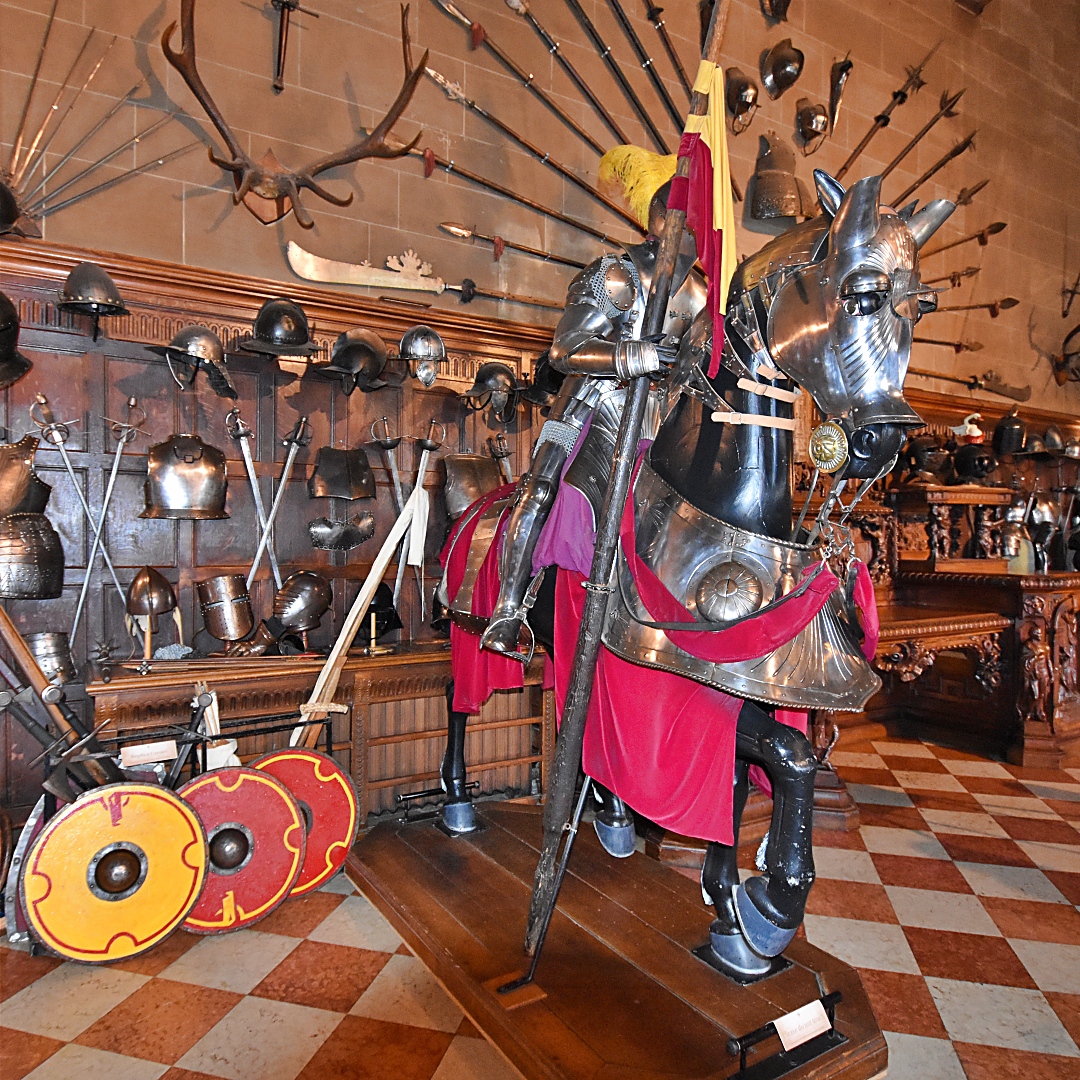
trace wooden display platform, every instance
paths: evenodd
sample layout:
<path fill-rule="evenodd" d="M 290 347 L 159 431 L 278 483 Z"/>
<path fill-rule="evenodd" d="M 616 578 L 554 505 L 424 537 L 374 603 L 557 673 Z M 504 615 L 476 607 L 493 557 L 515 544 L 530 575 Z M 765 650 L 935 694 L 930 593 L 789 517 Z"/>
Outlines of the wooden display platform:
<path fill-rule="evenodd" d="M 541 808 L 524 804 L 486 803 L 477 809 L 486 829 L 469 837 L 450 839 L 430 822 L 379 824 L 354 846 L 345 869 L 486 1034 L 528 1079 L 642 1080 L 663 1077 L 725 1078 L 739 1075 L 739 1063 L 725 1048 L 729 1036 L 741 1036 L 831 991 L 842 991 L 835 1026 L 848 1040 L 785 1075 L 797 1080 L 864 1080 L 885 1075 L 887 1048 L 855 969 L 803 941 L 795 941 L 786 954 L 794 966 L 751 987 L 741 987 L 693 956 L 690 950 L 705 942 L 712 911 L 703 905 L 698 885 L 641 854 L 616 861 L 603 852 L 590 826 L 580 831 L 537 975 L 538 993 L 511 1008 L 486 985 L 500 985 L 527 967 L 522 948 L 531 885 L 541 836 Z M 749 1051 L 748 1068 L 779 1052 L 780 1042 L 774 1035 Z"/>

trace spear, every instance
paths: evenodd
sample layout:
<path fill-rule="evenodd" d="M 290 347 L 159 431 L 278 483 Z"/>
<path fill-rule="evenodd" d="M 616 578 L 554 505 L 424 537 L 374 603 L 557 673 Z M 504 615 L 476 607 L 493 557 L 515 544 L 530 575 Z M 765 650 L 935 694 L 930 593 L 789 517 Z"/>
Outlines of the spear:
<path fill-rule="evenodd" d="M 954 201 L 958 207 L 963 206 L 970 205 L 975 195 L 979 193 L 989 182 L 989 179 L 984 179 L 970 187 L 966 187 L 961 190 Z"/>
<path fill-rule="evenodd" d="M 882 179 L 889 175 L 897 166 L 935 125 L 939 120 L 945 117 L 952 118 L 959 114 L 953 109 L 965 92 L 966 87 L 950 98 L 948 90 L 943 93 L 938 111 L 883 170 L 881 174 Z"/>
<path fill-rule="evenodd" d="M 578 0 L 565 0 L 575 15 L 625 96 L 661 152 L 666 155 L 670 154 L 669 148 L 615 59 L 610 48 L 604 41 L 599 32 Z"/>
<path fill-rule="evenodd" d="M 922 284 L 931 285 L 946 281 L 950 282 L 950 288 L 958 288 L 964 279 L 974 276 L 980 272 L 981 267 L 972 266 L 963 270 L 953 271 L 947 274 L 931 279 L 925 279 Z"/>
<path fill-rule="evenodd" d="M 645 0 L 646 8 L 646 18 L 652 23 L 658 34 L 683 88 L 689 98 L 691 94 L 691 86 L 680 58 L 674 47 L 664 21 L 661 17 L 664 9 L 649 3 L 649 0 Z"/>
<path fill-rule="evenodd" d="M 494 259 L 498 262 L 504 248 L 515 250 L 544 260 L 582 269 L 587 265 L 586 263 L 551 253 L 516 242 L 508 240 L 496 235 L 490 236 L 468 228 L 458 223 L 444 222 L 438 226 L 445 232 L 460 239 L 476 239 L 491 243 L 494 248 Z"/>
<path fill-rule="evenodd" d="M 653 59 L 648 53 L 619 0 L 607 0 L 608 5 L 628 40 L 640 64 L 647 74 L 657 94 L 677 129 L 682 128 L 683 118 L 679 110 L 675 105 L 666 87 L 655 68 Z"/>
<path fill-rule="evenodd" d="M 921 76 L 923 69 L 943 43 L 942 38 L 916 67 L 907 69 L 907 79 L 899 89 L 893 92 L 890 102 L 875 119 L 873 124 L 836 174 L 836 179 L 842 179 L 876 134 L 890 123 L 891 115 L 895 108 L 908 100 L 910 94 L 918 92 L 925 83 Z"/>
<path fill-rule="evenodd" d="M 1006 222 L 994 222 L 983 229 L 950 242 L 925 250 L 921 254 L 921 258 L 925 258 L 976 240 L 980 246 L 987 246 L 990 236 L 1000 233 L 1008 226 Z"/>
<path fill-rule="evenodd" d="M 45 31 L 33 72 L 14 141 L 7 171 L 9 176 L 14 174 L 22 151 L 23 141 L 31 103 L 40 74 L 41 68 L 53 25 L 58 0 L 53 0 Z"/>
<path fill-rule="evenodd" d="M 987 310 L 992 318 L 996 319 L 1002 311 L 1010 309 L 1018 305 L 1020 300 L 1012 297 L 1006 297 L 999 300 L 988 302 L 963 305 L 955 305 L 937 308 L 926 314 L 932 314 L 938 312 L 954 312 L 978 310 Z"/>
<path fill-rule="evenodd" d="M 952 148 L 920 177 L 895 198 L 895 204 L 900 205 L 921 186 L 951 161 L 973 146 L 976 132 L 973 130 L 966 138 Z"/>
<path fill-rule="evenodd" d="M 1031 395 L 1031 386 L 1015 387 L 1005 383 L 992 371 L 985 372 L 982 376 L 972 375 L 967 377 L 951 375 L 928 370 L 910 367 L 907 374 L 923 378 L 938 379 L 962 385 L 972 391 L 983 390 L 1021 402 L 1027 401 Z"/>
<path fill-rule="evenodd" d="M 550 309 L 561 310 L 566 306 L 564 301 L 552 301 L 515 293 L 484 288 L 479 286 L 472 278 L 463 278 L 460 285 L 445 284 L 446 290 L 460 292 L 460 303 L 469 304 L 477 296 L 495 300 Z"/>
<path fill-rule="evenodd" d="M 425 67 L 426 74 L 439 85 L 451 100 L 459 102 L 464 108 L 477 114 L 538 160 L 578 187 L 643 234 L 646 232 L 634 216 L 564 165 L 560 163 L 479 104 L 465 95 L 458 84 L 449 80 L 433 68 Z"/>
<path fill-rule="evenodd" d="M 969 342 L 961 340 L 948 340 L 928 338 L 913 337 L 912 342 L 916 343 L 948 347 L 952 348 L 957 354 L 969 351 L 974 352 L 981 351 L 984 347 L 981 343 L 975 342 Z"/>
<path fill-rule="evenodd" d="M 470 31 L 471 48 L 475 48 L 482 44 L 516 77 L 521 81 L 522 85 L 539 99 L 582 139 L 587 143 L 599 154 L 604 154 L 604 147 L 584 129 L 546 93 L 536 84 L 533 74 L 526 71 L 492 41 L 486 29 L 479 23 L 472 22 L 452 0 L 433 0 L 442 10 Z"/>
<path fill-rule="evenodd" d="M 539 36 L 549 51 L 620 144 L 628 144 L 630 140 L 567 57 L 562 53 L 560 45 L 537 19 L 530 9 L 527 0 L 505 0 L 509 8 L 528 22 Z"/>

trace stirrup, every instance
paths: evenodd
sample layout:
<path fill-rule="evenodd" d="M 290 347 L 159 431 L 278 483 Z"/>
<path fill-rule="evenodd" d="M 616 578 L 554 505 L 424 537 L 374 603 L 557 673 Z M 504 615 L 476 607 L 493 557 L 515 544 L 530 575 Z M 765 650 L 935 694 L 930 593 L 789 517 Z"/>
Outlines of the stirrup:
<path fill-rule="evenodd" d="M 485 643 L 492 628 L 502 623 L 514 621 L 519 621 L 522 629 L 527 630 L 529 637 L 528 652 L 524 653 L 519 651 L 503 652 L 492 650 L 510 658 L 518 660 L 526 667 L 530 664 L 535 654 L 536 644 L 535 635 L 528 621 L 528 613 L 534 605 L 544 578 L 546 568 L 539 571 L 531 580 L 526 590 L 521 603 L 510 615 L 500 617 L 489 622 L 481 636 L 480 644 L 481 648 L 486 647 Z"/>

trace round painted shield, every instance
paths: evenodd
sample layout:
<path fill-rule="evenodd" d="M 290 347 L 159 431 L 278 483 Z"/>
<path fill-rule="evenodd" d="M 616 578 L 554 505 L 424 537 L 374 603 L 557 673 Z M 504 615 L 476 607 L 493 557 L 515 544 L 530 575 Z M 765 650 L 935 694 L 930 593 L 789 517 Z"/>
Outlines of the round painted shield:
<path fill-rule="evenodd" d="M 48 948 L 66 959 L 101 964 L 138 955 L 158 944 L 182 923 L 197 901 L 207 876 L 207 838 L 197 813 L 173 792 L 154 784 L 126 782 L 94 788 L 60 811 L 42 828 L 23 865 L 20 888 L 21 902 L 31 930 Z"/>
<path fill-rule="evenodd" d="M 217 934 L 245 928 L 270 914 L 290 893 L 305 859 L 305 824 L 299 806 L 286 787 L 267 773 L 244 767 L 226 767 L 202 774 L 181 787 L 178 793 L 197 812 L 206 830 L 209 854 L 207 879 L 201 896 L 183 924 L 185 929 L 196 934 Z"/>
<path fill-rule="evenodd" d="M 299 804 L 307 829 L 307 846 L 303 867 L 292 891 L 293 896 L 304 895 L 324 884 L 343 864 L 356 837 L 359 822 L 358 801 L 353 783 L 347 772 L 328 755 L 301 747 L 291 747 L 264 755 L 250 763 L 252 767 L 273 775 L 287 787 Z"/>

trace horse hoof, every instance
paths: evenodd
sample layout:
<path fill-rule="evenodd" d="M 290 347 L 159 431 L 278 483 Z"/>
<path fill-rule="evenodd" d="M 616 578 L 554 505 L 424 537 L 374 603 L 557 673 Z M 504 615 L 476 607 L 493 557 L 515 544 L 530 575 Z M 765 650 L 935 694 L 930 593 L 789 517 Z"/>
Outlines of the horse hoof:
<path fill-rule="evenodd" d="M 622 819 L 617 824 L 608 824 L 602 821 L 599 815 L 593 821 L 594 828 L 602 846 L 607 853 L 616 858 L 627 858 L 635 852 L 636 835 L 633 822 Z"/>
<path fill-rule="evenodd" d="M 469 833 L 476 830 L 477 826 L 475 810 L 471 802 L 445 804 L 442 810 L 442 822 L 450 832 L 457 834 Z"/>
<path fill-rule="evenodd" d="M 721 933 L 710 928 L 710 948 L 719 964 L 736 976 L 744 979 L 761 977 L 771 972 L 773 963 L 771 959 L 761 956 L 751 948 L 741 933 Z"/>
<path fill-rule="evenodd" d="M 775 924 L 755 905 L 744 883 L 734 889 L 735 909 L 739 925 L 746 940 L 754 951 L 764 957 L 773 957 L 781 954 L 795 937 L 798 926 L 786 929 Z M 749 879 L 757 882 L 763 879 Z"/>

